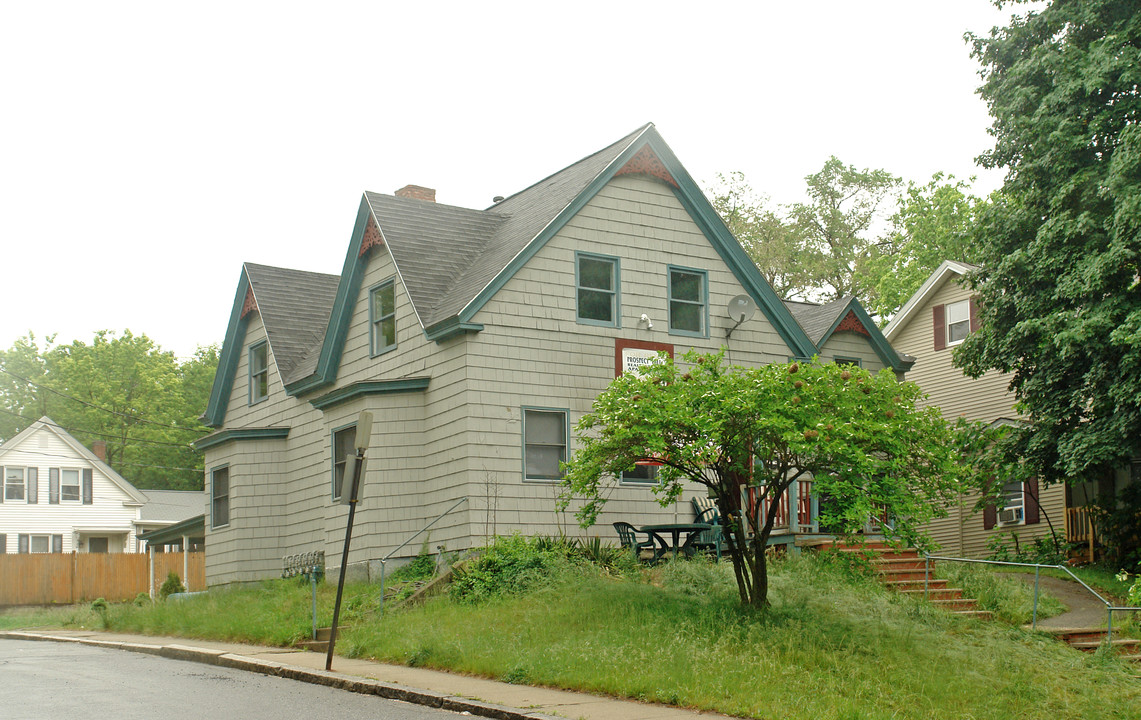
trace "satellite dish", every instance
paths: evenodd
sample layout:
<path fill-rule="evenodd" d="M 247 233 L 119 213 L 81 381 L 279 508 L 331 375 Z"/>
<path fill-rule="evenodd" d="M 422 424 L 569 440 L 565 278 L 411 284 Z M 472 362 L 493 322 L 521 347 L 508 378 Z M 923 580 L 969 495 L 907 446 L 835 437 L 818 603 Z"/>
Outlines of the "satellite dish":
<path fill-rule="evenodd" d="M 742 323 L 752 318 L 757 309 L 755 302 L 747 295 L 742 294 L 731 299 L 728 304 L 728 314 L 731 319 L 738 324 Z"/>

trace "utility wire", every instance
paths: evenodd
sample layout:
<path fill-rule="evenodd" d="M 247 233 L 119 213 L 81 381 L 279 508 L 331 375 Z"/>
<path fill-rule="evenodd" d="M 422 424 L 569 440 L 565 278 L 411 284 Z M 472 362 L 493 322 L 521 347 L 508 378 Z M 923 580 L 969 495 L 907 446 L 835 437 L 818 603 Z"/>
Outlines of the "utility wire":
<path fill-rule="evenodd" d="M 144 443 L 155 445 L 180 448 L 185 449 L 194 449 L 190 443 L 169 443 L 165 442 L 148 440 L 140 438 L 128 438 L 126 442 L 119 436 L 80 428 L 69 428 L 60 425 L 54 422 L 44 424 L 61 429 L 69 433 L 84 433 L 114 440 L 121 444 L 136 443 Z M 39 422 L 39 420 L 33 420 L 21 414 L 0 408 L 0 412 L 22 419 L 31 423 Z"/>
<path fill-rule="evenodd" d="M 4 368 L 0 368 L 0 371 L 26 384 L 41 390 L 47 391 L 64 398 L 81 404 L 87 407 L 122 417 L 134 421 L 154 425 L 168 429 L 174 429 L 199 433 L 203 431 L 199 428 L 191 428 L 173 424 L 162 423 L 102 407 L 67 394 L 49 387 L 41 385 L 15 374 Z"/>
<path fill-rule="evenodd" d="M 61 462 L 56 463 L 61 467 L 65 467 L 68 462 L 73 462 L 77 459 L 73 456 L 67 456 L 54 453 L 47 453 L 28 450 L 21 450 L 20 455 L 32 455 L 50 458 Z M 115 464 L 129 466 L 192 472 L 199 473 L 204 472 L 203 468 L 192 468 L 123 462 L 118 462 Z"/>

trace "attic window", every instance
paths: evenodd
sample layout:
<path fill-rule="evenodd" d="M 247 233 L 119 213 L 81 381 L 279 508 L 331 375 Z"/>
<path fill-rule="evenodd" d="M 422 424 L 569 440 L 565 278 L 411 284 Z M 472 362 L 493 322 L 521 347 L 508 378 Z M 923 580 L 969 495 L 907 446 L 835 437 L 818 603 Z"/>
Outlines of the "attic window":
<path fill-rule="evenodd" d="M 947 345 L 958 344 L 966 338 L 970 331 L 970 310 L 968 300 L 946 304 L 946 323 Z"/>
<path fill-rule="evenodd" d="M 373 288 L 370 292 L 370 341 L 371 355 L 375 357 L 395 348 L 397 344 L 396 333 L 395 304 L 395 279 L 390 279 Z"/>
<path fill-rule="evenodd" d="M 249 404 L 253 405 L 264 400 L 268 397 L 268 347 L 266 342 L 261 342 L 251 347 L 249 354 Z"/>

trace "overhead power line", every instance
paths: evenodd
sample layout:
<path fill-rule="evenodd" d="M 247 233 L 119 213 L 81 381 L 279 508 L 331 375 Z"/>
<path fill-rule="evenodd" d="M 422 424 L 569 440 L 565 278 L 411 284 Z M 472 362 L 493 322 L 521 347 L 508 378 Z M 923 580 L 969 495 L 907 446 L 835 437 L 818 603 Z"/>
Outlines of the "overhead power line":
<path fill-rule="evenodd" d="M 193 450 L 191 443 L 171 443 L 159 441 L 154 441 L 141 438 L 129 438 L 125 442 L 120 436 L 79 428 L 69 428 L 53 422 L 43 424 L 52 426 L 73 434 L 82 433 L 111 439 L 122 445 L 132 443 L 142 443 Z M 22 419 L 31 423 L 39 422 L 39 419 L 32 419 L 23 415 L 0 407 L 0 412 Z"/>
<path fill-rule="evenodd" d="M 158 426 L 167 429 L 175 429 L 189 432 L 202 433 L 202 428 L 191 428 L 174 424 L 163 423 L 102 407 L 46 386 L 38 384 L 28 379 L 15 374 L 1 367 L 0 371 L 28 385 L 54 394 L 64 398 L 81 404 L 87 407 L 138 422 Z"/>

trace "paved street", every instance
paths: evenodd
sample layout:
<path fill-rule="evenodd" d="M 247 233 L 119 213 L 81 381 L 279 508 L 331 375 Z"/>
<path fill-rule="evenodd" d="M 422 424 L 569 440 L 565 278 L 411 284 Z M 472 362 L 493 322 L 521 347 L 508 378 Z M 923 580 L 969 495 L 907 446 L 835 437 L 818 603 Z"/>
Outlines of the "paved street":
<path fill-rule="evenodd" d="M 246 720 L 318 720 L 324 718 L 382 718 L 386 720 L 447 720 L 457 714 L 396 701 L 267 675 L 131 652 L 67 643 L 2 640 L 0 650 L 0 718 L 16 720 L 55 720 L 61 718 L 83 718 L 87 720 L 154 720 L 158 718 L 242 718 Z"/>

